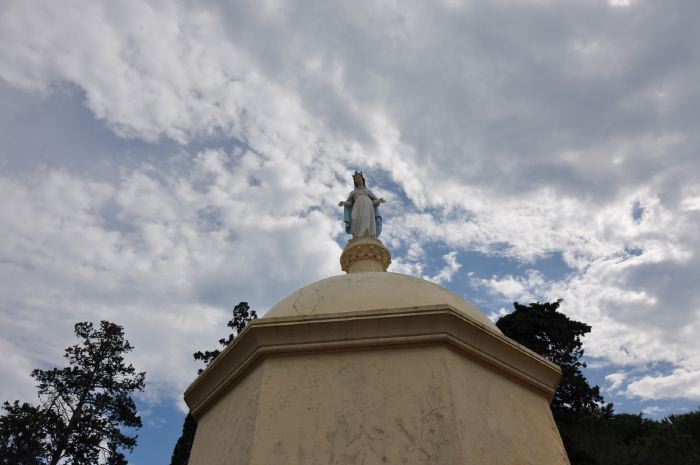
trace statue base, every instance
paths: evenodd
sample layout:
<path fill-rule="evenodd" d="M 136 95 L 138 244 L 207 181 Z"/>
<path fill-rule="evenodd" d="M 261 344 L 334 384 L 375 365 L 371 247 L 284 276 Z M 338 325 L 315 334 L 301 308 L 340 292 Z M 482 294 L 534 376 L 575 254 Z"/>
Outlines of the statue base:
<path fill-rule="evenodd" d="M 342 270 L 347 273 L 364 272 L 385 272 L 391 262 L 391 255 L 388 249 L 377 238 L 370 236 L 366 236 L 350 240 L 341 255 L 340 260 Z"/>

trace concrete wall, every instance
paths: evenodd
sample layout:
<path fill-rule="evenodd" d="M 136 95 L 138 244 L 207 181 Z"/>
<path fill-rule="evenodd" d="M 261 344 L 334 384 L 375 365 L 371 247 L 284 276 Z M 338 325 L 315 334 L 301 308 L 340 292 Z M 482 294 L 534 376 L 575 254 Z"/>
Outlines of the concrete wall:
<path fill-rule="evenodd" d="M 545 396 L 443 345 L 419 345 L 383 349 L 298 354 L 265 358 L 200 418 L 191 460 L 192 465 L 248 464 L 252 465 L 441 464 L 535 465 L 568 463 Z"/>
<path fill-rule="evenodd" d="M 260 409 L 259 399 L 261 390 L 264 367 L 260 364 L 243 380 L 218 400 L 215 408 L 208 411 L 198 422 L 197 430 L 190 457 L 189 465 L 242 464 L 251 464 L 251 454 L 254 443 L 254 436 L 257 416 Z"/>

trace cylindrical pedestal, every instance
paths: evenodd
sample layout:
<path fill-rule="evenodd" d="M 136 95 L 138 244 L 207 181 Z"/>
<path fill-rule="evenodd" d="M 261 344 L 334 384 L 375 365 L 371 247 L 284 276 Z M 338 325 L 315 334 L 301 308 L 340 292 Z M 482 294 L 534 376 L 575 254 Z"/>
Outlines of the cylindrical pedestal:
<path fill-rule="evenodd" d="M 391 255 L 388 249 L 377 239 L 371 236 L 367 236 L 350 240 L 343 252 L 340 259 L 342 270 L 348 273 L 363 272 L 385 272 L 391 262 Z"/>

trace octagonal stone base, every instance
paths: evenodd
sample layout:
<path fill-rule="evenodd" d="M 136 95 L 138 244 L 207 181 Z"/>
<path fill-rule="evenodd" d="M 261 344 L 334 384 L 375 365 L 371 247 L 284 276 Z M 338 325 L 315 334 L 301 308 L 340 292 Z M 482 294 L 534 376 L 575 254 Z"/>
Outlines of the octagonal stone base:
<path fill-rule="evenodd" d="M 412 464 L 564 465 L 569 463 L 548 405 L 561 376 L 556 366 L 447 305 L 400 310 L 355 312 L 339 315 L 311 315 L 256 319 L 189 388 L 185 398 L 199 424 L 190 459 L 189 465 L 249 464 L 254 465 L 312 465 L 317 464 L 356 465 Z"/>

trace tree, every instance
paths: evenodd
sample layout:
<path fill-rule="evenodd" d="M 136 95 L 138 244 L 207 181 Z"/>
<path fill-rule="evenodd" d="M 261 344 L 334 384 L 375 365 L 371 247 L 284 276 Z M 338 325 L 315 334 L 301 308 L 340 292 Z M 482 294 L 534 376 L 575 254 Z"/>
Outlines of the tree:
<path fill-rule="evenodd" d="M 182 429 L 181 435 L 178 439 L 174 448 L 171 460 L 171 465 L 183 465 L 188 463 L 189 458 L 193 442 L 197 427 L 197 423 L 192 415 L 188 413 L 185 418 Z"/>
<path fill-rule="evenodd" d="M 700 410 L 697 411 L 674 415 L 670 415 L 666 420 L 681 432 L 693 438 L 698 450 L 700 450 Z"/>
<path fill-rule="evenodd" d="M 596 463 L 589 449 L 581 446 L 578 433 L 586 426 L 586 416 L 612 416 L 612 404 L 605 405 L 598 386 L 590 386 L 581 370 L 587 365 L 580 360 L 584 353 L 581 338 L 591 330 L 590 325 L 570 319 L 558 310 L 561 300 L 548 303 L 532 303 L 527 306 L 514 302 L 515 311 L 500 318 L 495 325 L 507 336 L 560 366 L 562 370 L 562 378 L 551 405 L 552 412 L 572 464 L 583 464 Z"/>
<path fill-rule="evenodd" d="M 134 348 L 125 338 L 122 326 L 103 320 L 97 330 L 90 321 L 75 324 L 75 333 L 82 343 L 66 348 L 64 357 L 68 359 L 68 367 L 47 370 L 35 369 L 31 374 L 38 382 L 39 406 L 4 402 L 5 414 L 0 417 L 0 464 L 50 464 L 91 465 L 97 463 L 119 465 L 127 463 L 123 451 L 131 451 L 135 447 L 137 436 L 129 433 L 142 426 L 131 394 L 144 388 L 145 373 L 137 373 L 133 366 L 125 363 L 123 355 Z"/>
<path fill-rule="evenodd" d="M 592 328 L 587 324 L 572 320 L 558 310 L 561 300 L 550 303 L 533 303 L 527 306 L 514 302 L 515 311 L 499 319 L 496 324 L 504 334 L 559 365 L 563 373 L 561 382 L 552 402 L 552 412 L 572 465 L 700 465 L 700 411 L 670 416 L 662 422 L 643 418 L 641 414 L 614 414 L 612 404 L 605 404 L 598 387 L 589 385 L 581 370 L 587 366 L 580 360 L 584 353 L 581 340 Z"/>
<path fill-rule="evenodd" d="M 555 414 L 568 412 L 578 415 L 588 413 L 600 412 L 603 407 L 604 401 L 597 386 L 591 387 L 581 371 L 586 365 L 580 360 L 584 353 L 581 338 L 591 331 L 591 327 L 587 324 L 570 319 L 558 310 L 561 301 L 546 303 L 532 303 L 527 306 L 514 302 L 515 311 L 500 318 L 495 325 L 507 336 L 560 366 L 562 370 L 562 380 L 555 394 L 551 407 Z"/>
<path fill-rule="evenodd" d="M 225 338 L 219 339 L 218 343 L 223 347 L 219 349 L 208 350 L 203 352 L 199 351 L 193 354 L 194 360 L 200 360 L 205 364 L 205 368 L 219 355 L 223 349 L 231 343 L 243 330 L 250 321 L 257 318 L 257 314 L 254 310 L 250 310 L 248 302 L 241 302 L 232 309 L 232 318 L 227 322 L 227 326 L 234 331 Z M 196 431 L 197 425 L 192 415 L 188 413 L 184 420 L 182 433 L 174 448 L 171 460 L 171 465 L 185 465 L 188 463 L 192 445 Z M 203 372 L 204 368 L 199 368 L 198 375 Z"/>
<path fill-rule="evenodd" d="M 0 417 L 0 464 L 40 465 L 46 463 L 49 457 L 49 449 L 50 425 L 55 425 L 57 419 L 52 412 L 34 406 L 27 403 L 20 404 L 17 400 L 13 404 L 4 401 L 3 408 L 7 413 Z"/>

